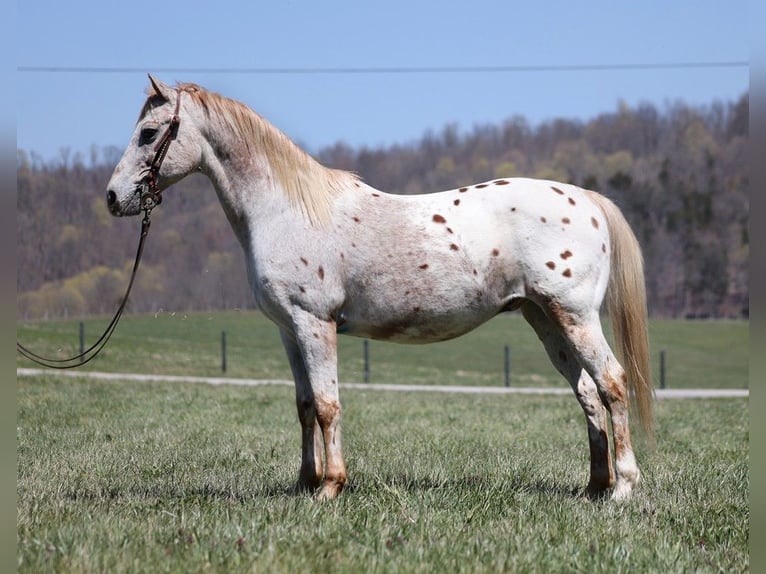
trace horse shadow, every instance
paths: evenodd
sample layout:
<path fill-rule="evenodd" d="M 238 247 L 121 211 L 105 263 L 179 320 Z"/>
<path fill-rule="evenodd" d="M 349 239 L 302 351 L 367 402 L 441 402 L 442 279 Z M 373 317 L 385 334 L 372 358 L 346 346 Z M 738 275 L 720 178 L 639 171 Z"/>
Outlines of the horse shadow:
<path fill-rule="evenodd" d="M 372 496 L 381 491 L 399 491 L 411 494 L 435 493 L 441 491 L 451 493 L 465 493 L 470 491 L 489 492 L 511 499 L 524 494 L 534 494 L 566 500 L 587 499 L 597 502 L 607 498 L 607 493 L 600 495 L 589 494 L 586 488 L 571 482 L 536 479 L 531 481 L 515 476 L 499 482 L 482 475 L 470 475 L 443 479 L 439 478 L 401 474 L 396 476 L 378 477 L 362 475 L 347 484 L 342 495 L 355 497 Z M 63 498 L 70 500 L 100 500 L 115 501 L 128 499 L 220 502 L 247 504 L 254 500 L 311 498 L 315 493 L 297 489 L 294 482 L 276 481 L 260 484 L 255 479 L 251 483 L 228 485 L 199 484 L 186 486 L 160 481 L 153 484 L 135 484 L 128 486 L 80 486 L 64 491 Z"/>

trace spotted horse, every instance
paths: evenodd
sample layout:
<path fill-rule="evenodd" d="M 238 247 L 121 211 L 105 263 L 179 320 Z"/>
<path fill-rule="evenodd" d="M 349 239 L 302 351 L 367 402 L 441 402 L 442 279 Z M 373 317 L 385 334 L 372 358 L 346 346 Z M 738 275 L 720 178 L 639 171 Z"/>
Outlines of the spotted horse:
<path fill-rule="evenodd" d="M 586 416 L 590 455 L 589 495 L 628 499 L 640 478 L 629 427 L 629 402 L 651 437 L 654 392 L 650 376 L 643 263 L 639 244 L 618 208 L 600 194 L 563 183 L 521 178 L 503 178 L 431 194 L 407 196 L 384 193 L 364 183 L 353 173 L 325 168 L 295 145 L 290 139 L 245 105 L 189 83 L 171 87 L 150 76 L 150 88 L 129 144 L 107 187 L 107 205 L 113 216 L 139 215 L 148 169 L 158 193 L 192 172 L 203 172 L 212 182 L 224 211 L 244 251 L 250 285 L 260 310 L 277 325 L 294 376 L 297 409 L 302 431 L 302 459 L 296 488 L 318 492 L 319 499 L 336 498 L 348 480 L 342 451 L 337 356 L 337 334 L 405 343 L 427 343 L 459 337 L 500 313 L 519 309 L 541 340 L 553 364 L 568 381 Z M 613 326 L 619 362 L 602 333 L 599 311 L 606 296 Z M 160 169 L 150 170 L 157 149 L 170 143 Z M 614 444 L 614 465 L 610 451 L 609 416 Z"/>

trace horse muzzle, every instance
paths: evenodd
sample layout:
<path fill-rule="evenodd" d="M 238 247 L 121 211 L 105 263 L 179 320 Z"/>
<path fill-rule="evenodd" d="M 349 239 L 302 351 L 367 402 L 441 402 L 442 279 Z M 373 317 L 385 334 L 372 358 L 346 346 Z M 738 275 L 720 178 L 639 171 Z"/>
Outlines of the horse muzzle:
<path fill-rule="evenodd" d="M 112 189 L 107 189 L 106 198 L 107 207 L 111 215 L 118 217 L 135 215 L 139 214 L 141 210 L 140 199 L 140 188 L 126 200 L 124 201 L 120 201 L 118 194 Z"/>

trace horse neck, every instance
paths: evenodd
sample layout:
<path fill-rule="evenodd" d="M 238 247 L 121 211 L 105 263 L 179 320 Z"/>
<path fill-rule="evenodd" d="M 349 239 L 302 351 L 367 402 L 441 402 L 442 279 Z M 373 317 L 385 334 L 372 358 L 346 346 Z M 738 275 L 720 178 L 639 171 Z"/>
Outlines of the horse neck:
<path fill-rule="evenodd" d="M 286 210 L 287 199 L 278 187 L 272 168 L 266 155 L 257 151 L 251 146 L 243 146 L 241 135 L 232 130 L 223 129 L 219 126 L 213 126 L 207 129 L 201 130 L 205 138 L 202 155 L 201 170 L 211 180 L 226 215 L 235 232 L 242 243 L 250 234 L 250 227 L 257 226 L 257 220 Z"/>
<path fill-rule="evenodd" d="M 326 224 L 330 218 L 336 196 L 359 185 L 357 177 L 351 173 L 325 168 L 301 150 L 282 133 L 251 111 L 244 122 L 240 116 L 237 121 L 246 128 L 234 128 L 235 122 L 215 118 L 201 131 L 206 139 L 203 155 L 203 169 L 214 183 L 225 211 L 235 229 L 245 220 L 254 225 L 257 219 L 273 222 L 273 218 L 288 218 L 287 225 L 306 222 L 297 220 L 304 217 L 313 224 Z"/>

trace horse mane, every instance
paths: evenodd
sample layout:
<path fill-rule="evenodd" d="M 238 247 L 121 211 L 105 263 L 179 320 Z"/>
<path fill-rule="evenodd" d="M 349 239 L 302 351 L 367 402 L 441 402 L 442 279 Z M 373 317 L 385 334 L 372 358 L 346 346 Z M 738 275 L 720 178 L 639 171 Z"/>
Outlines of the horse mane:
<path fill-rule="evenodd" d="M 359 178 L 355 173 L 325 167 L 304 151 L 286 135 L 243 103 L 209 91 L 193 83 L 180 83 L 176 87 L 179 91 L 189 95 L 194 102 L 201 105 L 210 121 L 217 122 L 225 129 L 232 130 L 241 136 L 239 140 L 244 147 L 248 157 L 259 152 L 265 154 L 275 181 L 286 195 L 291 205 L 303 212 L 312 224 L 328 224 L 335 196 L 349 189 L 359 186 Z M 151 91 L 145 107 L 151 106 L 151 99 L 157 95 Z"/>

